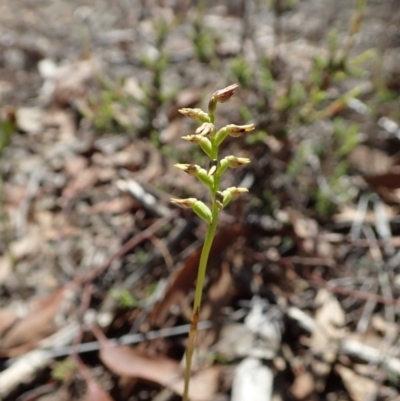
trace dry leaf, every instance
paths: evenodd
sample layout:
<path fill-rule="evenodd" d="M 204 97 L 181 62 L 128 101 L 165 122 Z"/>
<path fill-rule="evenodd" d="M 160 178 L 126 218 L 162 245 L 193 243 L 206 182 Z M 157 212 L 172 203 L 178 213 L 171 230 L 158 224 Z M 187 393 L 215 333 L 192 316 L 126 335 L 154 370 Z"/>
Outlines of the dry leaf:
<path fill-rule="evenodd" d="M 3 355 L 12 356 L 16 356 L 33 348 L 39 341 L 55 332 L 57 328 L 56 320 L 58 311 L 62 308 L 63 301 L 65 301 L 69 294 L 68 287 L 64 287 L 56 292 L 44 298 L 32 302 L 32 309 L 28 312 L 27 316 L 16 322 L 6 333 L 0 343 L 0 351 Z"/>
<path fill-rule="evenodd" d="M 187 293 L 193 285 L 196 278 L 201 252 L 201 248 L 199 248 L 187 259 L 185 264 L 171 277 L 170 283 L 167 289 L 164 299 L 156 305 L 151 313 L 150 319 L 158 326 L 162 326 L 169 312 L 171 306 L 179 302 L 186 297 Z M 228 246 L 231 246 L 238 237 L 245 234 L 246 230 L 245 226 L 237 224 L 221 231 L 216 235 L 210 254 L 209 261 L 214 261 L 219 260 L 219 256 L 225 251 Z M 224 284 L 226 280 L 224 277 Z"/>
<path fill-rule="evenodd" d="M 367 182 L 374 188 L 384 187 L 390 189 L 396 189 L 400 188 L 400 166 L 393 166 L 392 168 L 380 174 L 372 174 L 364 177 Z"/>
<path fill-rule="evenodd" d="M 378 149 L 371 148 L 365 145 L 359 144 L 361 145 L 356 146 L 349 156 L 349 161 L 351 165 L 359 170 L 362 174 L 366 175 L 379 174 L 383 174 L 389 170 L 393 165 L 394 161 L 393 157 L 391 157 L 384 152 Z"/>
<path fill-rule="evenodd" d="M 377 385 L 375 381 L 357 374 L 354 370 L 338 364 L 335 369 L 341 377 L 346 388 L 353 401 L 364 401 L 368 399 L 370 395 L 374 393 Z"/>
<path fill-rule="evenodd" d="M 138 352 L 131 347 L 118 345 L 108 340 L 99 329 L 94 328 L 93 331 L 101 346 L 100 353 L 100 357 L 104 364 L 113 372 L 118 375 L 139 378 L 157 383 L 172 390 L 182 396 L 183 390 L 182 369 L 177 361 L 163 357 L 157 357 L 144 355 Z M 212 367 L 203 370 L 194 375 L 191 380 L 189 395 L 190 401 L 208 401 L 217 392 L 220 372 L 219 367 Z"/>

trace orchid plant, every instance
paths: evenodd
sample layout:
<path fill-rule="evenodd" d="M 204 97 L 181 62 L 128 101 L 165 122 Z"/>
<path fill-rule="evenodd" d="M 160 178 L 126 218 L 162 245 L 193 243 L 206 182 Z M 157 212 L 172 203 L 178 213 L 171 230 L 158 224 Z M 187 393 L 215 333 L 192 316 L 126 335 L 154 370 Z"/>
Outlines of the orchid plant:
<path fill-rule="evenodd" d="M 193 135 L 183 136 L 183 139 L 200 146 L 210 160 L 208 169 L 192 164 L 176 164 L 175 166 L 190 175 L 194 176 L 208 188 L 211 196 L 211 208 L 202 201 L 195 198 L 180 199 L 172 198 L 171 202 L 185 208 L 190 208 L 202 219 L 207 223 L 208 227 L 200 258 L 191 323 L 186 354 L 186 360 L 183 401 L 188 401 L 188 397 L 192 360 L 197 332 L 205 275 L 210 252 L 216 231 L 219 212 L 235 197 L 247 192 L 247 188 L 232 187 L 222 190 L 220 188 L 220 178 L 228 168 L 237 168 L 250 162 L 249 158 L 237 157 L 232 155 L 219 159 L 218 154 L 219 146 L 228 136 L 235 137 L 243 136 L 254 129 L 254 124 L 242 125 L 228 124 L 217 131 L 214 123 L 217 104 L 226 102 L 231 98 L 238 86 L 236 83 L 213 93 L 208 105 L 208 113 L 200 109 L 183 108 L 179 110 L 180 113 L 200 122 L 200 126 Z"/>

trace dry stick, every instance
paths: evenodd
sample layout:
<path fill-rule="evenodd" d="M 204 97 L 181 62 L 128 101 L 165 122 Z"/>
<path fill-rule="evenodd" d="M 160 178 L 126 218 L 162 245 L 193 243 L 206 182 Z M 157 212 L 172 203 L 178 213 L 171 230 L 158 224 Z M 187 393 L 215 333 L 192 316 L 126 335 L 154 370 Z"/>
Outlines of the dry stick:
<path fill-rule="evenodd" d="M 339 295 L 350 296 L 362 300 L 372 300 L 380 304 L 388 305 L 392 305 L 396 306 L 400 308 L 400 301 L 392 298 L 387 298 L 381 295 L 373 293 L 369 293 L 357 290 L 349 289 L 337 286 L 332 286 L 329 282 L 325 280 L 321 277 L 315 274 L 312 274 L 307 277 L 305 277 L 309 282 L 321 287 L 325 288 L 331 292 Z"/>

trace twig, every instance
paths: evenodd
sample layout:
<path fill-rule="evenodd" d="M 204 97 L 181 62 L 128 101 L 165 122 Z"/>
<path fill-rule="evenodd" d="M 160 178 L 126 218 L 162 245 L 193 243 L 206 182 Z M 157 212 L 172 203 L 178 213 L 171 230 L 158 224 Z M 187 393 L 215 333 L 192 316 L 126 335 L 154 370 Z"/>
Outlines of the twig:
<path fill-rule="evenodd" d="M 144 334 L 129 334 L 118 338 L 110 339 L 110 341 L 114 341 L 120 344 L 127 345 L 136 344 L 145 341 L 154 340 L 160 338 L 172 337 L 188 333 L 190 328 L 189 324 L 179 326 L 152 331 L 150 331 Z M 74 347 L 79 354 L 84 353 L 98 351 L 100 347 L 98 340 L 79 344 L 77 346 L 65 346 L 46 350 L 52 358 L 64 357 L 70 355 L 74 352 Z M 212 322 L 208 321 L 201 321 L 198 325 L 198 330 L 204 330 L 212 327 Z"/>

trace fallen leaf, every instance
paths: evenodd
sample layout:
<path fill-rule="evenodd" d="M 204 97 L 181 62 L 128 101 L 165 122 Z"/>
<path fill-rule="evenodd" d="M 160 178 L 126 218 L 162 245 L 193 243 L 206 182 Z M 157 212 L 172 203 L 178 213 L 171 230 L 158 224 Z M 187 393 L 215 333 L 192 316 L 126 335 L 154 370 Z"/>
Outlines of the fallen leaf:
<path fill-rule="evenodd" d="M 400 166 L 393 166 L 393 167 L 385 171 L 380 174 L 375 173 L 364 177 L 364 178 L 371 186 L 375 188 L 384 187 L 390 189 L 396 189 L 400 188 Z"/>
<path fill-rule="evenodd" d="M 13 357 L 21 354 L 33 348 L 41 340 L 55 332 L 57 328 L 57 321 L 58 312 L 63 309 L 63 302 L 69 298 L 70 294 L 70 288 L 65 287 L 48 296 L 31 302 L 31 308 L 25 317 L 15 322 L 5 334 L 0 343 L 0 354 Z"/>
<path fill-rule="evenodd" d="M 193 285 L 196 278 L 202 248 L 199 248 L 188 258 L 183 266 L 171 277 L 170 282 L 163 300 L 156 305 L 150 315 L 150 320 L 158 326 L 162 326 L 167 316 L 172 305 L 178 303 L 185 298 L 188 292 Z M 245 226 L 237 224 L 221 231 L 215 237 L 210 254 L 209 261 L 215 261 L 220 260 L 219 257 L 229 246 L 231 246 L 238 237 L 245 234 L 246 230 Z M 209 268 L 213 268 L 211 264 Z M 219 265 L 216 262 L 216 267 Z"/>
<path fill-rule="evenodd" d="M 221 327 L 220 317 L 222 308 L 228 305 L 232 294 L 232 278 L 229 263 L 223 260 L 217 279 L 212 282 L 206 296 L 201 309 L 200 320 L 209 320 L 214 323 L 211 328 L 200 333 L 198 333 L 198 343 L 202 349 L 208 349 L 217 340 Z"/>
<path fill-rule="evenodd" d="M 349 368 L 342 365 L 337 364 L 335 369 L 341 377 L 346 388 L 353 401 L 363 401 L 368 399 L 370 395 L 374 393 L 377 385 L 374 380 L 362 376 L 357 373 L 352 369 Z"/>
<path fill-rule="evenodd" d="M 372 148 L 362 144 L 360 144 L 353 149 L 348 158 L 351 166 L 357 168 L 362 174 L 367 175 L 375 175 L 383 174 L 389 170 L 393 165 L 395 161 L 393 157 L 391 157 L 384 152 L 378 149 Z"/>
<path fill-rule="evenodd" d="M 100 357 L 103 363 L 114 373 L 118 375 L 139 378 L 160 384 L 181 395 L 183 394 L 184 383 L 182 377 L 182 369 L 177 361 L 167 358 L 159 356 L 150 356 L 140 353 L 133 348 L 126 346 L 118 345 L 108 340 L 99 329 L 93 327 L 93 332 L 100 343 Z M 216 366 L 200 371 L 192 376 L 189 392 L 189 397 L 191 401 L 208 401 L 213 397 L 218 389 L 218 385 L 220 373 L 220 368 Z"/>

